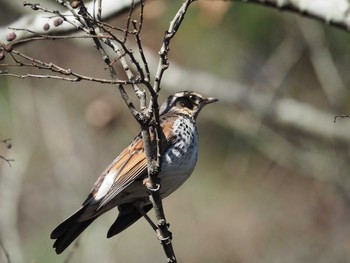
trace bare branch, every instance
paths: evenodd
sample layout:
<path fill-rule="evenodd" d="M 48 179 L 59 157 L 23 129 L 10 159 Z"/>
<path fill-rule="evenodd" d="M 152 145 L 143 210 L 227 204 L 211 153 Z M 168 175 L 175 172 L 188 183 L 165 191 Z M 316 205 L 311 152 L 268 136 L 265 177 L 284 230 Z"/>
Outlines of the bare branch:
<path fill-rule="evenodd" d="M 125 33 L 124 31 L 124 37 L 122 41 L 123 43 L 127 43 L 126 42 L 128 38 L 128 34 L 130 30 L 130 26 L 132 18 L 132 14 L 133 14 L 135 8 L 135 4 L 133 0 L 131 2 L 131 6 L 129 10 L 129 14 L 127 20 Z"/>
<path fill-rule="evenodd" d="M 141 39 L 140 34 L 142 29 L 143 21 L 144 3 L 145 2 L 141 1 L 140 19 L 138 24 L 137 26 L 137 21 L 134 20 L 133 23 L 134 27 L 134 31 L 132 32 L 136 32 L 136 36 L 135 34 L 137 46 L 142 60 L 145 72 L 146 75 L 144 79 L 145 83 L 149 84 L 150 78 L 150 71 L 148 65 L 148 63 L 145 56 L 141 42 Z"/>
<path fill-rule="evenodd" d="M 158 235 L 164 250 L 167 256 L 167 262 L 177 262 L 171 241 L 172 239 L 172 234 L 168 230 L 169 225 L 168 225 L 165 217 L 161 199 L 160 196 L 160 188 L 158 175 L 161 170 L 162 154 L 161 142 L 164 135 L 163 134 L 159 124 L 159 107 L 157 101 L 157 95 L 160 90 L 160 83 L 164 72 L 168 67 L 168 56 L 170 41 L 175 35 L 180 25 L 183 20 L 188 8 L 193 1 L 194 0 L 187 0 L 181 7 L 170 24 L 169 28 L 166 32 L 164 38 L 161 49 L 159 53 L 160 57 L 159 64 L 153 88 L 152 98 L 150 102 L 149 107 L 152 111 L 155 118 L 155 125 L 156 129 L 155 134 L 156 146 L 156 154 L 151 151 L 150 146 L 151 144 L 149 130 L 147 127 L 142 127 L 142 134 L 145 144 L 145 152 L 147 157 L 148 177 L 148 182 L 146 185 L 151 194 L 150 199 L 152 203 L 158 223 Z M 156 156 L 155 159 L 151 156 Z"/>
<path fill-rule="evenodd" d="M 350 118 L 350 115 L 346 114 L 347 115 L 336 115 L 334 118 L 334 123 L 336 123 L 336 120 L 339 118 L 343 119 L 344 118 Z"/>
<path fill-rule="evenodd" d="M 86 76 L 80 75 L 79 77 L 73 78 L 59 76 L 53 75 L 49 75 L 29 74 L 19 74 L 9 73 L 5 71 L 0 71 L 0 76 L 6 76 L 18 78 L 23 79 L 27 78 L 42 79 L 48 79 L 61 80 L 71 82 L 79 82 L 83 80 L 88 81 L 106 84 L 120 84 L 118 83 L 125 84 L 129 84 L 128 82 L 124 81 L 118 81 L 103 79 Z"/>
<path fill-rule="evenodd" d="M 11 162 L 14 162 L 16 160 L 12 159 L 8 159 L 5 157 L 1 155 L 0 154 L 0 158 L 7 162 L 10 167 L 12 167 Z"/>
<path fill-rule="evenodd" d="M 263 6 L 275 8 L 281 11 L 286 11 L 298 14 L 324 22 L 329 25 L 348 31 L 350 30 L 350 20 L 347 18 L 349 17 L 350 3 L 346 0 L 338 0 L 326 1 L 318 0 L 314 1 L 302 0 L 263 0 L 265 1 L 257 0 L 228 0 L 230 1 L 250 3 L 261 5 Z"/>
<path fill-rule="evenodd" d="M 99 27 L 105 30 L 106 30 L 106 28 L 112 29 L 120 32 L 124 33 L 128 30 L 127 29 L 117 26 L 109 24 L 110 23 L 106 23 L 102 21 L 96 21 L 96 22 L 98 26 Z M 128 34 L 134 34 L 134 32 L 133 31 L 129 31 Z"/>
<path fill-rule="evenodd" d="M 154 87 L 155 92 L 158 92 L 160 89 L 160 83 L 165 70 L 169 67 L 168 58 L 169 47 L 170 41 L 173 38 L 177 31 L 180 25 L 184 18 L 186 12 L 189 6 L 195 0 L 189 0 L 182 4 L 182 5 L 173 19 L 170 24 L 169 28 L 166 32 L 164 38 L 161 48 L 159 52 L 160 58 L 157 71 L 155 78 Z"/>
<path fill-rule="evenodd" d="M 115 79 L 111 80 L 91 77 L 83 75 L 75 72 L 70 69 L 66 69 L 52 63 L 48 63 L 35 59 L 20 52 L 12 49 L 9 53 L 13 60 L 14 60 L 15 64 L 1 63 L 0 67 L 26 67 L 35 68 L 41 70 L 47 70 L 61 75 L 37 74 L 18 74 L 10 73 L 7 71 L 0 71 L 0 76 L 9 76 L 19 78 L 37 78 L 41 79 L 43 78 L 61 80 L 74 82 L 78 82 L 82 80 L 91 81 L 100 83 L 113 84 L 130 84 L 136 82 L 130 82 L 125 80 L 121 80 Z"/>
<path fill-rule="evenodd" d="M 17 32 L 18 31 L 24 31 L 32 34 L 35 35 L 35 36 L 15 41 L 12 43 L 15 45 L 27 42 L 39 40 L 53 40 L 72 39 L 82 39 L 86 38 L 87 39 L 95 37 L 96 38 L 108 38 L 111 36 L 106 36 L 102 35 L 100 36 L 80 35 L 60 35 L 62 36 L 43 34 L 39 34 L 33 31 L 27 29 L 15 28 L 10 28 L 13 30 Z"/>

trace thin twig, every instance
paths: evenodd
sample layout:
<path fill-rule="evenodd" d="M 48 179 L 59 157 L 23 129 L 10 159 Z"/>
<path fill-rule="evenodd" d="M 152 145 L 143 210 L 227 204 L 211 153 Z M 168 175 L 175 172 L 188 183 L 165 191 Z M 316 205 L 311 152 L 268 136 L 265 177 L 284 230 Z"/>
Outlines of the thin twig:
<path fill-rule="evenodd" d="M 344 118 L 350 118 L 350 115 L 346 114 L 347 115 L 340 114 L 342 115 L 336 115 L 334 118 L 334 123 L 336 123 L 336 120 L 339 118 L 343 119 Z"/>
<path fill-rule="evenodd" d="M 165 70 L 169 67 L 168 58 L 169 47 L 170 41 L 175 35 L 184 18 L 186 12 L 191 3 L 195 1 L 196 0 L 187 0 L 185 3 L 184 2 L 171 22 L 169 28 L 165 33 L 165 34 L 161 48 L 159 52 L 160 58 L 156 75 L 154 85 L 155 92 L 158 93 L 160 89 L 160 83 L 163 76 Z"/>
<path fill-rule="evenodd" d="M 22 67 L 28 67 L 35 68 L 41 70 L 47 70 L 64 76 L 44 74 L 18 74 L 10 73 L 6 71 L 0 71 L 0 76 L 9 76 L 19 78 L 35 78 L 44 79 L 42 78 L 61 80 L 73 82 L 78 82 L 82 80 L 91 81 L 100 83 L 113 84 L 131 84 L 136 82 L 134 80 L 133 82 L 126 80 L 112 79 L 112 80 L 97 78 L 92 77 L 83 75 L 68 69 L 63 68 L 53 63 L 48 63 L 35 59 L 15 50 L 10 51 L 10 55 L 15 63 L 15 64 L 4 63 L 0 64 L 0 67 L 15 67 L 13 66 Z"/>
<path fill-rule="evenodd" d="M 139 51 L 143 64 L 146 75 L 146 79 L 145 77 L 144 80 L 146 86 L 150 86 L 150 82 L 149 84 L 150 78 L 150 72 L 146 58 L 143 49 L 140 34 L 142 30 L 143 22 L 144 5 L 144 1 L 141 0 L 140 3 L 141 8 L 140 9 L 140 16 L 139 14 L 140 19 L 138 24 L 138 28 L 136 25 L 136 21 L 133 22 L 134 26 L 134 32 L 136 32 L 135 38 L 136 36 L 136 41 Z"/>
<path fill-rule="evenodd" d="M 126 29 L 124 33 L 124 37 L 122 41 L 123 43 L 127 43 L 126 42 L 128 38 L 128 34 L 130 29 L 130 25 L 132 17 L 133 12 L 135 8 L 135 5 L 134 0 L 131 1 L 131 6 L 129 10 L 129 14 L 127 18 L 126 27 Z"/>
<path fill-rule="evenodd" d="M 98 27 L 103 29 L 107 28 L 115 30 L 120 32 L 125 33 L 126 29 L 106 23 L 102 21 L 96 21 L 96 23 Z M 128 34 L 136 34 L 132 31 L 129 31 Z"/>
<path fill-rule="evenodd" d="M 21 39 L 12 43 L 14 45 L 18 44 L 32 41 L 45 40 L 53 40 L 72 39 L 81 39 L 88 38 L 86 39 L 95 38 L 110 38 L 110 36 L 104 35 L 97 36 L 83 35 L 75 35 L 77 36 L 71 35 L 66 35 L 58 36 L 52 35 L 40 34 L 34 31 L 26 29 L 14 28 L 8 28 L 16 31 L 24 31 L 28 33 L 30 33 L 34 35 L 33 37 L 29 37 L 25 39 Z"/>
<path fill-rule="evenodd" d="M 0 154 L 0 159 L 2 159 L 7 162 L 10 167 L 12 167 L 11 162 L 12 162 L 16 161 L 13 159 L 9 159 L 1 155 Z"/>
<path fill-rule="evenodd" d="M 34 11 L 39 11 L 39 10 L 43 12 L 54 14 L 55 14 L 55 11 L 51 10 L 50 10 L 47 8 L 41 6 L 40 4 L 36 3 L 35 4 L 26 2 L 25 0 L 23 3 L 24 8 L 25 7 L 29 7 Z"/>
<path fill-rule="evenodd" d="M 0 76 L 8 76 L 23 79 L 27 78 L 42 79 L 48 79 L 61 80 L 71 82 L 78 82 L 83 81 L 81 80 L 95 82 L 105 84 L 131 84 L 130 82 L 126 81 L 117 81 L 113 80 L 103 79 L 80 75 L 79 77 L 72 78 L 59 76 L 55 75 L 49 75 L 29 74 L 17 74 L 0 71 Z"/>

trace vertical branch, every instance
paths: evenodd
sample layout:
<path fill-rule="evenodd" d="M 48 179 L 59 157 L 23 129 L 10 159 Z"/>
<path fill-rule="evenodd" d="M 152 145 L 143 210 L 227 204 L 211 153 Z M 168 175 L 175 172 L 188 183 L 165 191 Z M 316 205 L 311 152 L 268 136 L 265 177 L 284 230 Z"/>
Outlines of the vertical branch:
<path fill-rule="evenodd" d="M 192 2 L 197 1 L 195 0 L 186 0 L 186 2 L 184 2 L 171 22 L 169 28 L 165 33 L 165 34 L 161 48 L 159 52 L 160 58 L 156 75 L 154 83 L 154 88 L 155 92 L 159 92 L 161 80 L 163 76 L 165 70 L 169 67 L 168 56 L 170 41 L 175 35 L 179 28 L 183 20 L 188 8 Z"/>
<path fill-rule="evenodd" d="M 129 10 L 129 14 L 127 20 L 125 33 L 124 31 L 124 37 L 122 41 L 124 43 L 126 43 L 128 36 L 130 28 L 130 24 L 132 19 L 132 15 L 135 8 L 134 0 L 132 0 L 130 9 Z"/>
<path fill-rule="evenodd" d="M 158 238 L 161 242 L 164 251 L 167 257 L 167 262 L 177 262 L 171 241 L 172 239 L 172 234 L 168 230 L 169 226 L 166 221 L 160 193 L 161 184 L 158 176 L 161 170 L 161 158 L 162 154 L 161 145 L 161 140 L 158 138 L 162 135 L 157 132 L 161 130 L 159 123 L 155 123 L 155 131 L 153 131 L 155 135 L 154 138 L 156 146 L 156 153 L 151 147 L 152 143 L 150 133 L 149 124 L 141 125 L 142 129 L 142 135 L 144 143 L 144 148 L 147 160 L 148 179 L 146 185 L 149 191 L 150 195 L 149 197 L 151 202 L 154 209 L 157 220 L 157 227 L 158 225 L 157 234 Z M 159 120 L 159 111 L 156 111 L 156 115 Z"/>
<path fill-rule="evenodd" d="M 148 182 L 147 186 L 150 192 L 150 200 L 153 206 L 158 223 L 158 229 L 157 233 L 167 257 L 167 262 L 177 262 L 171 241 L 172 239 L 172 234 L 168 231 L 169 225 L 166 220 L 160 195 L 160 184 L 158 176 L 161 170 L 162 156 L 162 152 L 161 143 L 163 136 L 162 130 L 160 126 L 159 109 L 157 98 L 160 88 L 160 84 L 164 71 L 169 67 L 168 56 L 170 41 L 175 35 L 179 28 L 189 6 L 194 0 L 187 0 L 181 7 L 170 24 L 169 28 L 166 32 L 164 38 L 160 52 L 160 60 L 153 88 L 153 92 L 151 92 L 152 97 L 149 105 L 149 109 L 153 114 L 155 122 L 155 130 L 156 152 L 154 155 L 150 148 L 146 149 L 146 144 L 150 145 L 151 142 L 149 134 L 149 130 L 143 127 L 142 134 L 145 144 L 145 152 L 147 157 L 148 177 Z"/>
<path fill-rule="evenodd" d="M 140 34 L 142 30 L 143 24 L 144 3 L 145 2 L 141 0 L 140 3 L 140 9 L 139 22 L 137 26 L 137 20 L 133 20 L 133 24 L 135 32 L 136 32 L 135 37 L 136 37 L 136 41 L 139 51 L 141 57 L 145 72 L 146 75 L 144 79 L 144 82 L 149 84 L 150 78 L 150 72 L 146 58 L 143 50 L 142 45 Z M 153 91 L 153 87 L 151 87 L 152 89 Z"/>

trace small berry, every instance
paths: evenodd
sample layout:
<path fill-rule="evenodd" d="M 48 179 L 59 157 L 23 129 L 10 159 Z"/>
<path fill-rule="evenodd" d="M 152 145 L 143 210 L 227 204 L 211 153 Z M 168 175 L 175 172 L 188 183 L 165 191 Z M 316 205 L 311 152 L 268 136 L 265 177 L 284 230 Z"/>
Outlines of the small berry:
<path fill-rule="evenodd" d="M 15 40 L 17 36 L 16 35 L 14 32 L 9 33 L 6 37 L 6 40 L 9 42 Z"/>
<path fill-rule="evenodd" d="M 44 32 L 45 31 L 48 31 L 50 29 L 50 25 L 47 23 L 45 23 L 43 27 Z"/>
<path fill-rule="evenodd" d="M 6 45 L 5 44 L 4 49 L 6 52 L 11 52 L 13 49 L 13 45 L 8 44 L 10 45 Z"/>
<path fill-rule="evenodd" d="M 58 18 L 56 19 L 55 19 L 53 23 L 55 27 L 56 27 L 60 26 L 63 22 L 63 19 L 62 18 Z"/>

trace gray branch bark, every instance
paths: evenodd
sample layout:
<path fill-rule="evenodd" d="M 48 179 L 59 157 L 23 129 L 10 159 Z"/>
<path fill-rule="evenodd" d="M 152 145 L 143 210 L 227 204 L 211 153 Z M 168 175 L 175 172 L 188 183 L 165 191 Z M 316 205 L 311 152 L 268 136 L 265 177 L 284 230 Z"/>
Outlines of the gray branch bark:
<path fill-rule="evenodd" d="M 311 18 L 325 22 L 325 23 L 348 31 L 350 28 L 350 5 L 349 1 L 345 0 L 317 0 L 313 1 L 307 0 L 232 0 L 230 1 L 243 2 L 257 4 L 278 9 L 282 11 L 287 11 L 295 13 Z"/>

